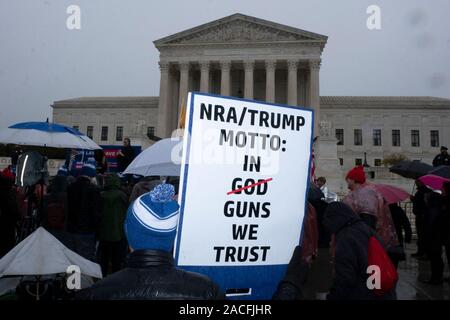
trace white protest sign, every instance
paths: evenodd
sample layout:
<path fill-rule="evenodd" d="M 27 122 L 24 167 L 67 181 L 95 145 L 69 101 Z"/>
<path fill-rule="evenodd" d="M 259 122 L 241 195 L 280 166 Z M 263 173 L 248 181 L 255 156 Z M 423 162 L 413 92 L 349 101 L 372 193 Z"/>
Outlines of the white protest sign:
<path fill-rule="evenodd" d="M 197 93 L 190 93 L 188 100 L 180 182 L 180 193 L 181 215 L 178 230 L 176 252 L 177 264 L 181 266 L 246 266 L 279 265 L 288 263 L 295 247 L 300 241 L 305 210 L 310 166 L 313 114 L 311 110 Z"/>

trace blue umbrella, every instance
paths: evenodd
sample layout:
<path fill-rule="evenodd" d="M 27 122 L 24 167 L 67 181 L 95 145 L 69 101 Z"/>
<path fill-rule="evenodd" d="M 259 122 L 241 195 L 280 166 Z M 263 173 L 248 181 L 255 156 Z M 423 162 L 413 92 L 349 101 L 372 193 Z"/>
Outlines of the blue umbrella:
<path fill-rule="evenodd" d="M 97 144 L 88 137 L 77 130 L 73 128 L 59 124 L 46 122 L 25 122 L 15 124 L 7 128 L 0 130 L 0 143 L 9 144 L 28 145 L 49 147 L 62 148 L 73 148 L 93 150 L 97 149 L 101 149 Z"/>

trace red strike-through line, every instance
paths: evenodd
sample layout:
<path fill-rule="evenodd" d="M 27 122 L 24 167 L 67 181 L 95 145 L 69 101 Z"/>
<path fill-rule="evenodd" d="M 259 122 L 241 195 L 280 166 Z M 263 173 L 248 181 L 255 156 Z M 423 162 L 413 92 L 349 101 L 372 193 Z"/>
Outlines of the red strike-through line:
<path fill-rule="evenodd" d="M 251 188 L 257 186 L 261 184 L 263 184 L 273 180 L 272 178 L 268 178 L 268 179 L 260 181 L 250 185 L 244 187 L 238 188 L 238 189 L 227 192 L 227 195 L 229 195 L 240 192 L 249 188 Z"/>

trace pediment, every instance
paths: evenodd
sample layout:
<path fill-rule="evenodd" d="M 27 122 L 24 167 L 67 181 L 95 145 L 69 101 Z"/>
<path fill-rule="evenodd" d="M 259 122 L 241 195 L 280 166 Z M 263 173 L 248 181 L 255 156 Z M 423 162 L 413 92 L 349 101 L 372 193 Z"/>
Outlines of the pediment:
<path fill-rule="evenodd" d="M 240 43 L 259 42 L 312 41 L 326 42 L 328 37 L 303 30 L 282 25 L 264 20 L 239 14 L 235 14 L 179 33 L 158 40 L 154 42 L 156 46 L 176 44 L 193 44 L 216 43 Z"/>

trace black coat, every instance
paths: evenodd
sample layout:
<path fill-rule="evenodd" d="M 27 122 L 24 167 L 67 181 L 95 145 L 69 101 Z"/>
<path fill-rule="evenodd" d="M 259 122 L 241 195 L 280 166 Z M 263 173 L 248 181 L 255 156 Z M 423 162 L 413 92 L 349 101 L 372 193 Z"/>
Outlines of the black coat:
<path fill-rule="evenodd" d="M 68 186 L 67 191 L 67 197 L 68 199 L 67 204 L 68 208 L 67 225 L 67 231 L 75 233 L 93 233 L 97 231 L 101 218 L 101 204 L 100 189 L 95 185 L 86 177 L 80 175 L 76 181 Z"/>
<path fill-rule="evenodd" d="M 117 155 L 118 170 L 119 172 L 123 172 L 134 159 L 135 158 L 135 154 L 134 149 L 130 146 L 123 146 L 121 150 L 124 156 L 119 155 L 118 157 Z"/>
<path fill-rule="evenodd" d="M 288 265 L 286 273 L 284 277 L 279 284 L 275 293 L 272 298 L 274 300 L 304 300 L 303 289 L 305 283 L 306 283 L 309 267 L 308 263 L 302 258 L 302 248 L 299 246 L 297 246 L 294 251 L 290 261 Z"/>
<path fill-rule="evenodd" d="M 443 241 L 444 245 L 450 246 L 450 195 L 446 195 L 448 196 L 443 196 L 442 205 L 442 214 L 444 235 L 443 236 Z"/>
<path fill-rule="evenodd" d="M 403 242 L 410 243 L 412 238 L 412 230 L 410 222 L 405 212 L 401 207 L 396 204 L 389 205 L 391 214 L 396 231 L 398 238 L 400 244 L 403 245 Z M 404 235 L 402 234 L 404 230 Z"/>
<path fill-rule="evenodd" d="M 439 154 L 434 158 L 432 163 L 434 167 L 436 167 L 442 165 L 450 165 L 450 156 L 449 154 L 445 155 L 441 154 Z"/>
<path fill-rule="evenodd" d="M 421 187 L 418 187 L 416 192 L 412 200 L 413 208 L 413 214 L 417 216 L 418 215 L 424 215 L 427 208 L 425 201 L 425 195 L 430 192 L 432 192 L 428 188 L 424 186 L 419 186 Z"/>
<path fill-rule="evenodd" d="M 156 250 L 139 250 L 133 252 L 129 255 L 126 268 L 103 279 L 87 289 L 80 291 L 77 297 L 78 299 L 97 300 L 151 300 L 155 299 L 174 300 L 208 300 L 225 299 L 218 286 L 206 276 L 199 274 L 182 270 L 175 267 L 173 258 L 170 253 Z"/>
<path fill-rule="evenodd" d="M 12 189 L 12 182 L 5 178 L 0 174 L 0 258 L 11 250 L 15 245 L 15 240 L 16 224 L 20 217 L 19 212 L 17 206 L 15 193 Z"/>
<path fill-rule="evenodd" d="M 335 202 L 328 205 L 324 218 L 324 226 L 329 229 L 332 234 L 335 234 L 336 247 L 335 256 L 335 278 L 331 289 L 327 297 L 330 300 L 374 300 L 379 299 L 372 290 L 368 289 L 367 285 L 368 249 L 369 238 L 376 233 L 356 215 L 348 205 L 339 202 Z"/>
<path fill-rule="evenodd" d="M 432 252 L 441 251 L 441 247 L 448 234 L 448 230 L 446 230 L 446 216 L 443 210 L 444 198 L 443 196 L 439 194 L 434 192 L 429 192 L 425 197 L 426 207 L 427 209 L 425 215 L 424 228 L 425 226 L 425 244 L 428 249 Z"/>

